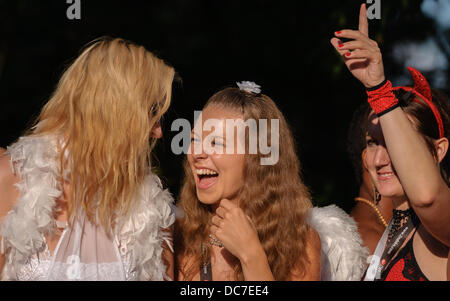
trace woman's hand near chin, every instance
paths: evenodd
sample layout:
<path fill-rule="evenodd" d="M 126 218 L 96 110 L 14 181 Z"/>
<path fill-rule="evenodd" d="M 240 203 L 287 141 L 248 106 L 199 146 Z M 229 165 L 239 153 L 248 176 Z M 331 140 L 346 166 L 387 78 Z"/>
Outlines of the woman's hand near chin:
<path fill-rule="evenodd" d="M 238 206 L 226 199 L 222 199 L 219 206 L 216 210 L 216 214 L 212 218 L 212 225 L 210 231 L 223 245 L 226 250 L 239 259 L 241 264 L 245 280 L 274 280 L 266 255 L 260 241 L 256 230 L 250 218 Z"/>

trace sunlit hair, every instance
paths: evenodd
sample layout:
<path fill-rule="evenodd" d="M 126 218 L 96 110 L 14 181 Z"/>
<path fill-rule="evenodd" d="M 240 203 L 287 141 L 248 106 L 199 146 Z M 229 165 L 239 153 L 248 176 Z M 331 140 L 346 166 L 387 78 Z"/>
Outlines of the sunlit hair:
<path fill-rule="evenodd" d="M 79 208 L 83 208 L 91 221 L 99 222 L 108 229 L 113 226 L 113 217 L 126 213 L 132 204 L 133 197 L 144 177 L 150 170 L 150 155 L 156 139 L 150 139 L 150 133 L 170 104 L 172 83 L 175 70 L 143 47 L 122 39 L 105 38 L 98 39 L 88 44 L 62 76 L 53 95 L 43 108 L 37 120 L 38 126 L 33 129 L 31 135 L 58 134 L 64 137 L 65 144 L 61 145 L 61 176 L 64 169 L 69 168 L 70 174 L 71 201 L 68 205 L 69 216 L 75 216 Z M 63 156 L 67 148 L 68 157 Z"/>
<path fill-rule="evenodd" d="M 210 98 L 205 107 L 217 107 L 227 109 L 242 114 L 244 120 L 279 119 L 279 161 L 274 165 L 260 165 L 261 154 L 251 154 L 247 151 L 245 157 L 244 177 L 245 181 L 242 189 L 239 194 L 239 205 L 251 219 L 256 227 L 257 232 L 268 259 L 274 277 L 278 280 L 286 280 L 291 274 L 294 267 L 301 273 L 305 273 L 305 267 L 308 261 L 306 251 L 306 237 L 309 228 L 306 223 L 306 214 L 311 205 L 309 191 L 302 181 L 300 175 L 300 164 L 296 153 L 294 140 L 286 120 L 275 104 L 268 96 L 244 92 L 236 88 L 227 88 L 218 92 Z M 184 218 L 180 221 L 176 241 L 178 264 L 181 258 L 189 258 L 184 266 L 178 266 L 186 279 L 191 279 L 198 272 L 202 258 L 201 243 L 207 241 L 212 213 L 209 206 L 202 204 L 197 197 L 194 177 L 187 161 L 184 162 L 185 175 L 179 201 L 184 211 Z M 235 279 L 243 280 L 242 268 L 239 264 L 235 264 Z M 268 122 L 267 135 L 270 135 L 270 122 Z M 246 136 L 246 147 L 248 151 L 248 130 Z M 205 253 L 209 256 L 209 250 Z M 270 136 L 266 139 L 270 141 Z"/>
<path fill-rule="evenodd" d="M 437 158 L 436 149 L 434 145 L 435 140 L 439 139 L 439 128 L 435 117 L 432 111 L 425 101 L 418 96 L 401 89 L 395 92 L 399 100 L 400 105 L 406 114 L 407 114 L 413 118 L 415 127 L 425 140 L 427 146 L 434 158 Z M 444 137 L 450 141 L 450 100 L 444 93 L 434 89 L 432 89 L 432 100 L 440 114 L 442 119 L 444 131 Z M 447 151 L 446 155 L 440 163 L 440 167 L 441 175 L 450 188 L 450 158 L 449 151 Z"/>

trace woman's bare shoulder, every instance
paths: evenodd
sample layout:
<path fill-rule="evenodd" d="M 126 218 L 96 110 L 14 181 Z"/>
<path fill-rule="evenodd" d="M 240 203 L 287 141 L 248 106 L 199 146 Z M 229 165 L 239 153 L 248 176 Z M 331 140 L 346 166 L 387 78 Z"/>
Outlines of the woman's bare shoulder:
<path fill-rule="evenodd" d="M 0 217 L 4 216 L 12 209 L 19 194 L 18 190 L 15 186 L 19 181 L 19 177 L 12 172 L 10 162 L 10 156 L 3 147 L 0 151 L 0 213 Z"/>
<path fill-rule="evenodd" d="M 311 227 L 310 226 L 308 231 L 307 238 L 307 243 L 306 248 L 308 256 L 313 260 L 320 262 L 321 252 L 321 242 L 320 237 L 317 231 Z"/>
<path fill-rule="evenodd" d="M 306 234 L 306 245 L 305 247 L 307 259 L 307 263 L 304 269 L 307 272 L 303 272 L 294 268 L 291 273 L 289 280 L 298 281 L 320 281 L 320 273 L 321 251 L 321 242 L 320 237 L 317 231 L 311 227 L 308 227 L 308 230 Z"/>
<path fill-rule="evenodd" d="M 318 233 L 314 228 L 310 227 L 309 226 L 307 234 L 308 236 L 308 240 L 312 245 L 318 247 L 320 250 L 320 237 Z"/>

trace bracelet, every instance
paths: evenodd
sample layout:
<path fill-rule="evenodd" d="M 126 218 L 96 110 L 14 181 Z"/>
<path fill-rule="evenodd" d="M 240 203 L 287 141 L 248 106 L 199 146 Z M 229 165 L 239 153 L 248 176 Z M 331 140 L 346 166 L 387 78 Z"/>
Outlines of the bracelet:
<path fill-rule="evenodd" d="M 366 90 L 368 97 L 368 102 L 372 109 L 377 115 L 379 117 L 385 114 L 399 106 L 398 100 L 394 94 L 392 90 L 392 85 L 390 81 L 385 79 L 383 82 L 376 86 L 371 88 L 367 88 Z"/>

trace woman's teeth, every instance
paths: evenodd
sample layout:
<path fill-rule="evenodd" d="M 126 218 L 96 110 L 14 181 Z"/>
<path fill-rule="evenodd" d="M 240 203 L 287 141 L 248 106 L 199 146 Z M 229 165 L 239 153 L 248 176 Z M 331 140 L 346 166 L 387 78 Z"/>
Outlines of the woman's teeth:
<path fill-rule="evenodd" d="M 200 169 L 195 169 L 197 176 L 197 187 L 200 189 L 208 189 L 213 186 L 215 185 L 215 184 L 218 180 L 218 173 L 212 170 L 208 169 L 202 169 L 204 168 Z"/>
<path fill-rule="evenodd" d="M 379 176 L 383 178 L 386 178 L 394 175 L 394 173 L 390 172 L 386 173 L 379 173 Z"/>
<path fill-rule="evenodd" d="M 196 169 L 197 176 L 198 175 L 217 175 L 218 173 L 212 170 L 206 169 Z"/>

